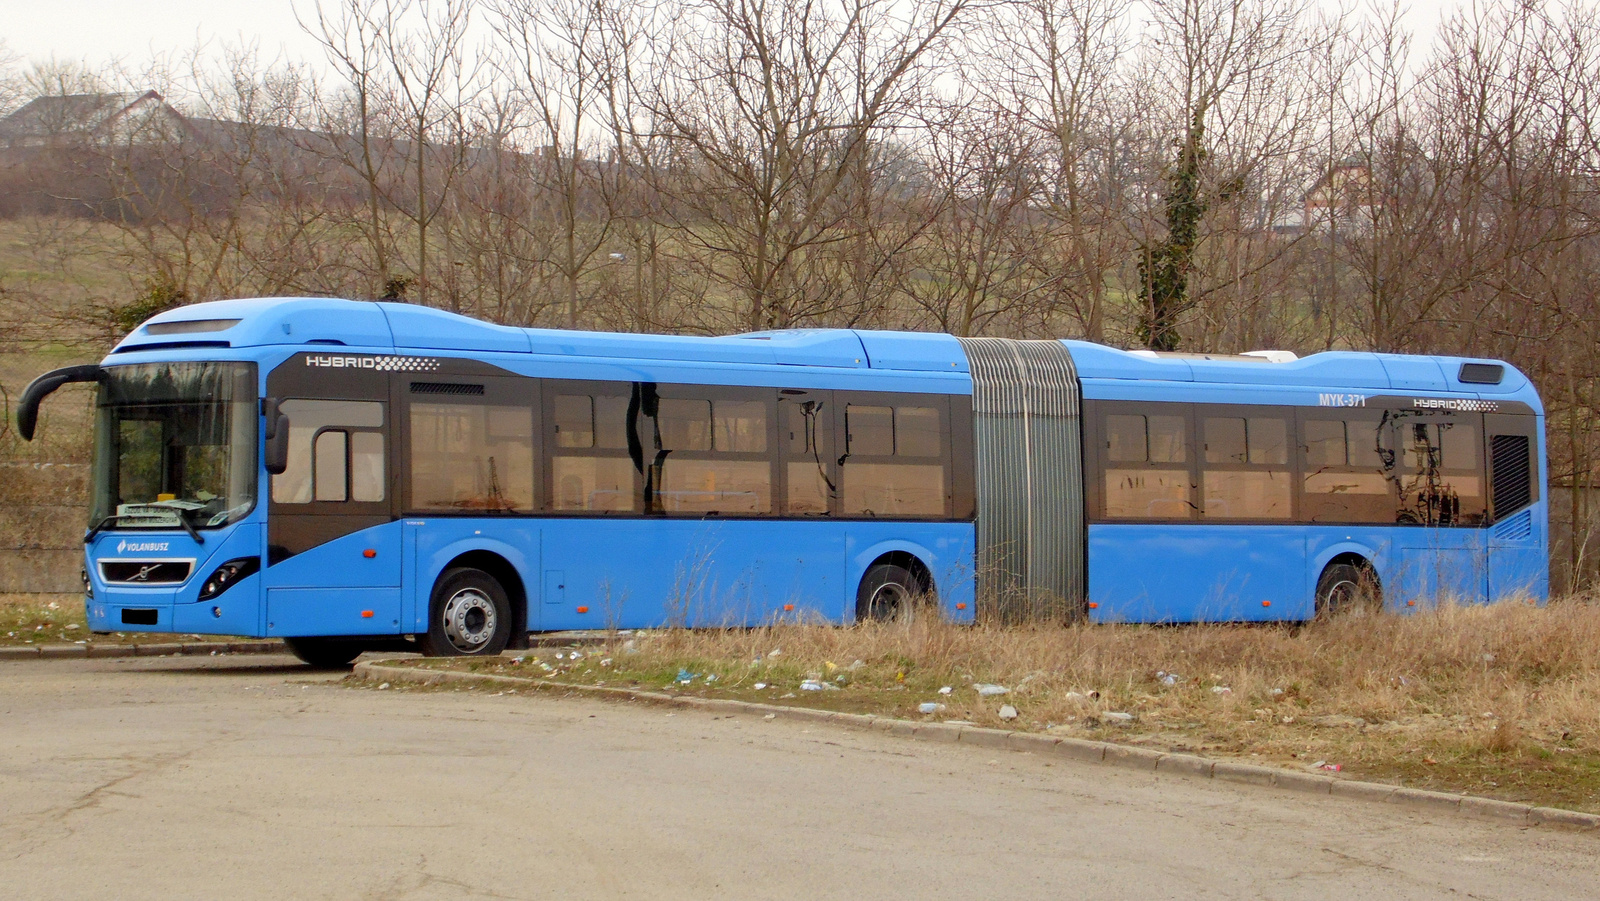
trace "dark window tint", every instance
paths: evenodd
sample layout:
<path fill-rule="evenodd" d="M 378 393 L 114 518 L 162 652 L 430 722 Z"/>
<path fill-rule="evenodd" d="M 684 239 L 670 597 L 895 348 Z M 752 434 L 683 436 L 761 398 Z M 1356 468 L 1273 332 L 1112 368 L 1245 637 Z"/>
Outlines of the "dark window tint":
<path fill-rule="evenodd" d="M 1361 522 L 1378 523 L 1394 521 L 1394 503 L 1379 444 L 1380 422 L 1374 416 L 1358 419 L 1304 419 L 1301 425 L 1301 439 L 1306 455 L 1302 481 L 1301 518 L 1310 522 Z"/>
<path fill-rule="evenodd" d="M 319 501 L 344 501 L 348 498 L 347 469 L 348 434 L 341 430 L 325 430 L 318 434 L 314 442 L 313 469 L 314 500 Z"/>
<path fill-rule="evenodd" d="M 1348 462 L 1346 439 L 1346 423 L 1339 420 L 1313 420 L 1304 423 L 1304 441 L 1306 448 L 1306 463 L 1308 469 L 1327 466 L 1344 467 Z"/>
<path fill-rule="evenodd" d="M 594 432 L 593 399 L 586 395 L 557 395 L 553 403 L 555 441 L 556 447 L 585 448 L 594 446 Z"/>
<path fill-rule="evenodd" d="M 279 410 L 290 419 L 288 464 L 284 473 L 274 476 L 272 482 L 272 500 L 280 504 L 298 504 L 328 501 L 381 501 L 383 497 L 383 436 L 379 431 L 365 432 L 372 437 L 361 438 L 358 445 L 362 453 L 356 473 L 360 480 L 360 490 L 352 499 L 350 491 L 349 433 L 362 434 L 361 430 L 375 430 L 384 427 L 384 403 L 365 401 L 290 399 L 281 402 Z M 374 470 L 377 474 L 377 485 L 371 483 Z"/>
<path fill-rule="evenodd" d="M 942 453 L 941 438 L 941 422 L 939 410 L 932 407 L 900 406 L 895 408 L 895 453 L 900 456 L 938 457 Z"/>
<path fill-rule="evenodd" d="M 467 512 L 526 512 L 533 508 L 533 411 L 530 407 L 440 403 L 412 403 L 410 414 L 411 448 L 411 502 L 413 509 Z"/>
<path fill-rule="evenodd" d="M 711 449 L 711 404 L 710 400 L 694 399 L 664 398 L 659 401 L 658 425 L 662 448 L 671 451 L 707 451 Z"/>
<path fill-rule="evenodd" d="M 827 414 L 824 402 L 812 399 L 796 400 L 785 398 L 780 402 L 780 409 L 784 411 L 783 443 L 788 460 L 784 467 L 787 488 L 785 511 L 788 515 L 821 516 L 829 514 L 833 486 L 830 477 L 831 418 Z"/>
<path fill-rule="evenodd" d="M 760 401 L 719 400 L 713 402 L 715 429 L 713 445 L 716 451 L 738 453 L 765 453 L 767 449 L 768 427 L 767 404 Z"/>
<path fill-rule="evenodd" d="M 846 411 L 847 426 L 848 454 L 865 456 L 890 456 L 894 454 L 894 412 L 892 407 L 849 404 Z"/>

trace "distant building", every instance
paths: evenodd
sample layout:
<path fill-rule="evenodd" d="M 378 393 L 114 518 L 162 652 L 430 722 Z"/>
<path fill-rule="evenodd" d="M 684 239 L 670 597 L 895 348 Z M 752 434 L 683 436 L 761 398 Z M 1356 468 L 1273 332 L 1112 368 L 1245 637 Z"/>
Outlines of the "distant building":
<path fill-rule="evenodd" d="M 0 120 L 0 148 L 47 147 L 66 144 L 142 144 L 163 143 L 179 139 L 186 131 L 185 116 L 166 102 L 158 92 L 153 90 L 142 93 L 105 93 L 40 96 Z"/>
<path fill-rule="evenodd" d="M 1304 201 L 1303 228 L 1322 230 L 1334 225 L 1342 229 L 1364 230 L 1371 227 L 1372 197 L 1372 178 L 1370 165 L 1362 157 L 1350 156 L 1335 164 L 1305 194 Z"/>

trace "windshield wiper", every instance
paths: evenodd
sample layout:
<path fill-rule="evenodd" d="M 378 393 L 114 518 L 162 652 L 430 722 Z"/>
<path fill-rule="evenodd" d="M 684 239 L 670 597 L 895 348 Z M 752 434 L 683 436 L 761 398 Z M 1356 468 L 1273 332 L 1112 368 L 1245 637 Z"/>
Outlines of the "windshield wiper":
<path fill-rule="evenodd" d="M 86 532 L 83 540 L 85 544 L 90 543 L 102 531 L 108 526 L 124 518 L 148 517 L 148 514 L 138 513 L 109 514 L 101 519 Z M 177 522 L 194 540 L 198 544 L 205 544 L 204 538 L 193 525 L 184 518 L 181 512 L 177 512 Z"/>

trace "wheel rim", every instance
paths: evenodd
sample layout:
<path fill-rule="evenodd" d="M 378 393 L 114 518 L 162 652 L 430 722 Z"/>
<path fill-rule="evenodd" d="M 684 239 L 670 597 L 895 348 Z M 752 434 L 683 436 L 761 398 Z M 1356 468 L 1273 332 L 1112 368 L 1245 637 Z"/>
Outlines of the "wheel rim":
<path fill-rule="evenodd" d="M 464 654 L 476 653 L 489 644 L 497 628 L 497 612 L 491 599 L 477 588 L 464 588 L 452 595 L 443 605 L 442 624 L 446 638 L 454 649 Z"/>
<path fill-rule="evenodd" d="M 1355 606 L 1359 595 L 1359 588 L 1354 581 L 1342 579 L 1330 586 L 1328 593 L 1328 606 L 1331 611 L 1341 612 Z"/>
<path fill-rule="evenodd" d="M 906 609 L 910 593 L 904 586 L 894 582 L 887 582 L 875 588 L 869 599 L 869 608 L 873 617 L 879 619 L 894 619 Z"/>

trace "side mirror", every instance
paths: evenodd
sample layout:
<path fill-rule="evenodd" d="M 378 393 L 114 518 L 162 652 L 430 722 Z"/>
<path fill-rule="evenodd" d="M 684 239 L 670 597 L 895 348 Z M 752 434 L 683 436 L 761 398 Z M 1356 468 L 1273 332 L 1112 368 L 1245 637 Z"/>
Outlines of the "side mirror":
<path fill-rule="evenodd" d="M 269 419 L 265 443 L 265 467 L 268 473 L 274 475 L 282 474 L 286 470 L 288 461 L 290 424 L 287 414 L 278 413 L 275 418 Z"/>

